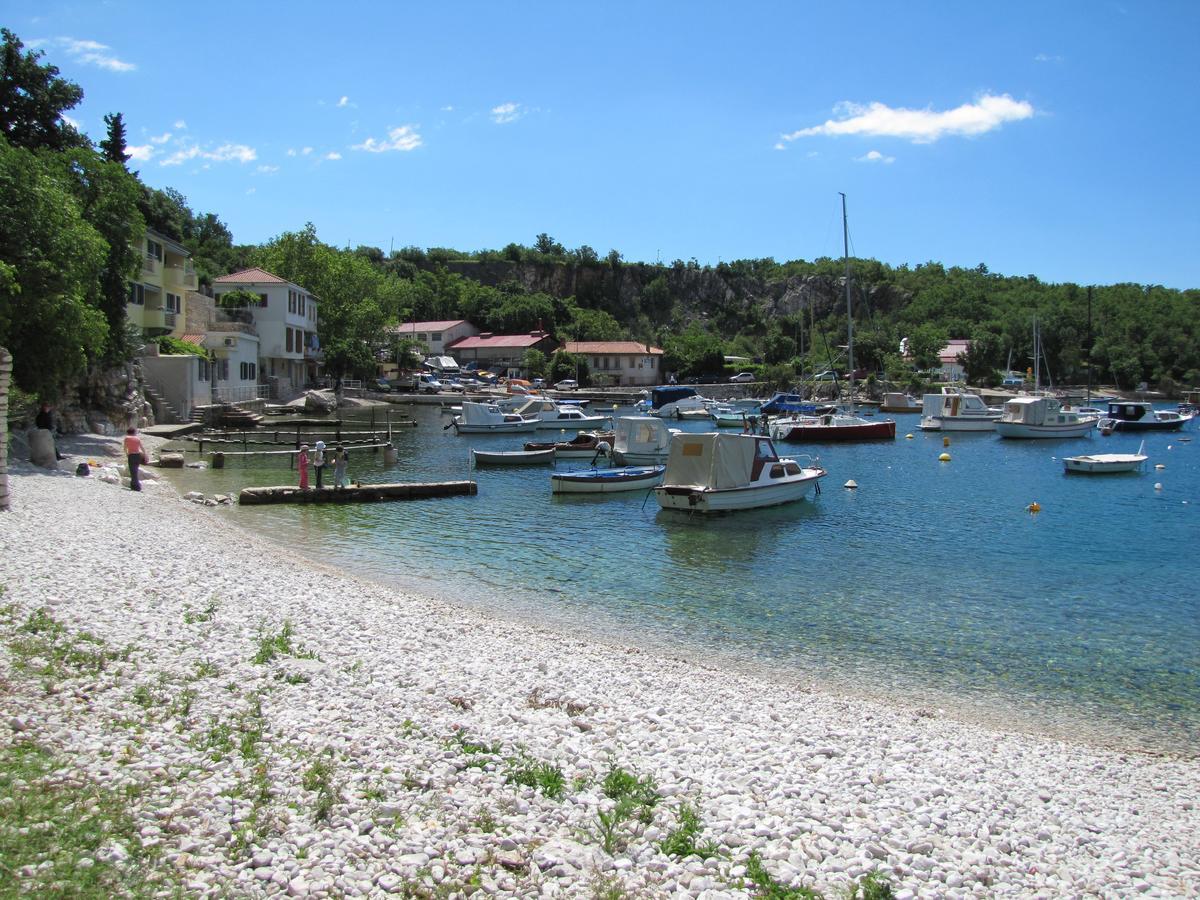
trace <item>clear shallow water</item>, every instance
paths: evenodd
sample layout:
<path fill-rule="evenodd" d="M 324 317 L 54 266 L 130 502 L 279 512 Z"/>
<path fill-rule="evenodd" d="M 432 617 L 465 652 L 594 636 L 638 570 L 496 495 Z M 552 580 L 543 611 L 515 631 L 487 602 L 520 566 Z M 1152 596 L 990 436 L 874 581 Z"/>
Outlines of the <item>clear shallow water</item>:
<path fill-rule="evenodd" d="M 916 416 L 899 415 L 896 442 L 816 447 L 780 444 L 781 452 L 817 453 L 830 474 L 813 501 L 710 519 L 662 511 L 642 492 L 602 497 L 550 495 L 549 467 L 469 469 L 468 448 L 516 449 L 523 435 L 456 436 L 435 407 L 398 408 L 417 417 L 421 427 L 395 432 L 401 460 L 392 468 L 365 451 L 352 452 L 350 476 L 361 481 L 477 479 L 478 497 L 370 505 L 234 508 L 228 513 L 241 524 L 365 577 L 540 621 L 768 670 L 784 680 L 815 680 L 848 690 L 943 704 L 1056 732 L 1189 753 L 1200 735 L 1200 567 L 1200 443 L 1191 432 L 1145 435 L 1149 463 L 1141 475 L 1064 475 L 1059 457 L 1089 452 L 1134 452 L 1143 436 L 1119 434 L 1064 441 L 1005 441 L 992 434 L 954 436 L 946 449 L 940 435 L 919 432 Z M 180 488 L 231 493 L 251 484 L 289 484 L 295 475 L 279 463 L 230 462 L 225 470 L 183 471 Z M 1043 508 L 1036 516 L 1024 510 L 1033 500 Z M 857 492 L 841 488 L 848 478 L 859 482 Z"/>

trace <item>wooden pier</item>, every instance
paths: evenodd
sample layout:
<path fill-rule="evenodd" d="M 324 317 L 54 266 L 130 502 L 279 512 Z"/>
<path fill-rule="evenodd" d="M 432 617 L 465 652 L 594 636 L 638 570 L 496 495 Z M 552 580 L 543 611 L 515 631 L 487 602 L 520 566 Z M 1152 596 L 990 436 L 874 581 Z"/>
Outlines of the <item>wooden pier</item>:
<path fill-rule="evenodd" d="M 318 489 L 301 490 L 297 485 L 245 488 L 239 493 L 239 504 L 244 505 L 256 505 L 290 503 L 356 503 L 435 498 L 439 497 L 477 495 L 477 483 L 473 481 L 449 481 L 451 482 L 359 484 L 343 488 L 325 487 Z"/>

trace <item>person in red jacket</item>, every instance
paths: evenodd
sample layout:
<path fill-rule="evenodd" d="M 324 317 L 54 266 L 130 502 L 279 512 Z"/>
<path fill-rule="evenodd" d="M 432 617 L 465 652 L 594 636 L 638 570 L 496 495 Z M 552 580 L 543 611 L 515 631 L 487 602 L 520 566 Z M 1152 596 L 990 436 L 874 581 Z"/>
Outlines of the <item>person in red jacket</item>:
<path fill-rule="evenodd" d="M 132 491 L 141 491 L 141 485 L 139 479 L 139 466 L 148 462 L 148 456 L 136 428 L 131 426 L 127 431 L 123 441 L 124 449 L 126 453 L 130 477 L 130 486 Z"/>

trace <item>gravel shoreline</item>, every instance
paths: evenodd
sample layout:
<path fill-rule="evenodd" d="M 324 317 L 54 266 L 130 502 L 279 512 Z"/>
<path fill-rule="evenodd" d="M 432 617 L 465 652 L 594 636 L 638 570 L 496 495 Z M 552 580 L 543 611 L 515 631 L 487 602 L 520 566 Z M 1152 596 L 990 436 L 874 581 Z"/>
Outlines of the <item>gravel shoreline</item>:
<path fill-rule="evenodd" d="M 28 740 L 53 748 L 101 785 L 139 784 L 139 833 L 190 894 L 256 896 L 463 895 L 477 891 L 508 896 L 754 896 L 746 867 L 753 851 L 774 880 L 835 894 L 873 870 L 888 878 L 898 897 L 1200 896 L 1200 761 L 1112 750 L 968 724 L 886 704 L 800 692 L 791 684 L 599 643 L 396 591 L 307 560 L 181 499 L 165 480 L 138 494 L 92 478 L 42 473 L 18 463 L 10 473 L 14 509 L 0 516 L 3 604 L 12 604 L 0 665 L 3 743 Z M 43 607 L 71 633 L 88 632 L 124 654 L 99 671 L 65 672 L 54 686 L 29 675 L 11 647 L 16 626 Z M 699 814 L 696 843 L 715 842 L 716 857 L 673 856 L 662 849 L 687 804 Z M 654 783 L 656 791 L 631 813 L 603 792 L 605 775 L 616 768 Z M 87 435 L 83 452 L 94 455 L 116 441 Z M 555 768 L 562 773 L 561 797 L 546 787 Z"/>

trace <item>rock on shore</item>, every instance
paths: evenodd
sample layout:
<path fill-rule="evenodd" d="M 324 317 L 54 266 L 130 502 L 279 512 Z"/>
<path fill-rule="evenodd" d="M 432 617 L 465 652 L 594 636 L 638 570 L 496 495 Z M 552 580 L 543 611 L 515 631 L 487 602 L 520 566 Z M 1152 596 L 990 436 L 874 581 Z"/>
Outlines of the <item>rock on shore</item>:
<path fill-rule="evenodd" d="M 10 604 L 0 652 L 0 741 L 31 740 L 52 748 L 101 785 L 141 785 L 137 809 L 141 839 L 159 847 L 173 877 L 192 895 L 323 896 L 480 892 L 506 896 L 752 896 L 751 854 L 776 881 L 834 894 L 873 870 L 888 878 L 898 897 L 1198 896 L 1200 881 L 1200 761 L 1107 750 L 985 728 L 861 701 L 807 693 L 794 686 L 491 619 L 475 611 L 405 595 L 327 568 L 236 528 L 236 516 L 182 501 L 165 482 L 137 494 L 94 479 L 18 470 L 12 476 L 13 510 L 0 516 L 1 603 Z M 63 669 L 52 686 L 18 666 L 11 636 L 39 608 L 75 634 L 87 631 L 115 652 L 103 668 Z M 687 804 L 700 818 L 694 844 L 714 843 L 717 856 L 673 856 L 663 849 Z M 623 807 L 605 793 L 605 776 L 617 769 L 653 788 L 651 799 Z M 117 859 L 129 849 L 113 844 L 104 853 Z"/>

